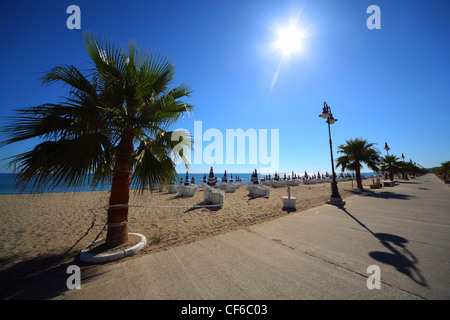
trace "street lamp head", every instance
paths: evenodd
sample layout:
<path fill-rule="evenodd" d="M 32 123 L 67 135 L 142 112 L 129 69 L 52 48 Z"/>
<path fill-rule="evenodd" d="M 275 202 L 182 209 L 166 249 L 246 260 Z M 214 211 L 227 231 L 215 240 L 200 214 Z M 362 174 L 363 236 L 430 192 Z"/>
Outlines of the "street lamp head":
<path fill-rule="evenodd" d="M 325 105 L 323 108 L 323 110 L 322 114 L 321 114 L 318 116 L 324 118 L 322 119 L 327 119 L 329 117 L 330 113 L 329 114 L 328 109 Z"/>
<path fill-rule="evenodd" d="M 336 119 L 334 119 L 332 115 L 333 114 L 330 114 L 329 119 L 327 121 L 328 123 L 333 124 L 338 120 Z"/>

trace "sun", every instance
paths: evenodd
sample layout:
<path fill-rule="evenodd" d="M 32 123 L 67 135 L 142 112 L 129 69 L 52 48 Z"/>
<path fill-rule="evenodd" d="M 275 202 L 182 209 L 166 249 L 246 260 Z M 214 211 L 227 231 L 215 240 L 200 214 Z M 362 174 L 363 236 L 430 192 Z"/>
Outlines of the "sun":
<path fill-rule="evenodd" d="M 269 28 L 272 32 L 272 42 L 263 48 L 271 55 L 276 53 L 280 55 L 278 66 L 273 76 L 270 88 L 271 92 L 276 84 L 283 65 L 287 64 L 293 57 L 300 58 L 307 62 L 311 56 L 311 52 L 309 48 L 310 42 L 309 38 L 315 35 L 314 26 L 308 23 L 306 17 L 301 16 L 301 11 L 295 16 L 291 17 L 291 19 L 284 19 L 282 24 L 274 20 L 270 25 Z"/>
<path fill-rule="evenodd" d="M 294 53 L 301 53 L 304 49 L 303 45 L 303 41 L 306 36 L 305 32 L 297 27 L 295 24 L 291 24 L 286 27 L 280 27 L 275 31 L 278 36 L 278 40 L 274 43 L 276 49 L 281 51 L 284 56 L 289 56 Z"/>

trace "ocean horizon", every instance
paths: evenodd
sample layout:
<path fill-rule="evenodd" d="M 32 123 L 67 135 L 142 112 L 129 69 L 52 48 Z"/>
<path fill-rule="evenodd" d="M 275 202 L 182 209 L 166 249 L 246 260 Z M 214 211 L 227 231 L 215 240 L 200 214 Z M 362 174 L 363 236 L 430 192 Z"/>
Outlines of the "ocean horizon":
<path fill-rule="evenodd" d="M 89 180 L 79 187 L 75 187 L 59 186 L 55 188 L 44 187 L 34 191 L 31 183 L 22 190 L 16 188 L 14 180 L 15 181 L 17 174 L 13 173 L 0 173 L 0 194 L 18 194 L 41 193 L 62 193 L 79 192 L 102 191 L 110 191 L 110 184 L 99 184 L 93 187 L 89 184 Z M 240 179 L 242 183 L 248 183 L 251 179 L 252 173 L 227 173 L 227 178 L 229 181 L 232 177 L 233 180 Z M 199 184 L 203 183 L 204 173 L 188 173 L 189 183 L 194 178 L 195 183 Z M 218 179 L 218 183 L 222 183 L 222 179 L 225 173 L 215 173 L 215 177 Z M 360 174 L 364 177 L 371 177 L 378 174 L 373 172 L 369 172 Z M 178 173 L 179 179 L 176 183 L 180 183 L 181 179 L 185 180 L 186 176 L 186 173 Z M 259 179 L 267 177 L 266 175 L 258 174 Z M 281 178 L 284 178 L 284 173 L 280 174 Z M 209 173 L 206 173 L 206 178 L 208 178 Z M 286 173 L 286 178 L 291 175 Z M 304 173 L 300 175 L 303 177 Z M 337 174 L 338 178 L 339 174 Z M 272 179 L 273 175 L 271 175 Z"/>

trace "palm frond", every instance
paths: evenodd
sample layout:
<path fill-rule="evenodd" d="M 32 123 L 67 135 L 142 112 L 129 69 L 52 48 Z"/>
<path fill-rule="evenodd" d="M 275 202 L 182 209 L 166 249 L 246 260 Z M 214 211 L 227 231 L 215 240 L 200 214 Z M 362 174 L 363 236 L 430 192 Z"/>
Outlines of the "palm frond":
<path fill-rule="evenodd" d="M 32 183 L 35 188 L 48 184 L 52 187 L 63 185 L 79 187 L 88 181 L 93 184 L 108 180 L 114 173 L 120 158 L 116 154 L 120 140 L 124 133 L 131 133 L 135 142 L 139 145 L 131 156 L 133 165 L 133 181 L 141 188 L 158 183 L 163 183 L 172 178 L 177 178 L 173 158 L 187 162 L 186 152 L 193 144 L 188 143 L 193 138 L 185 137 L 179 141 L 171 141 L 172 132 L 164 131 L 175 123 L 182 114 L 192 112 L 193 106 L 181 100 L 185 97 L 190 97 L 191 91 L 186 83 L 170 89 L 174 76 L 174 66 L 166 55 L 156 52 L 149 52 L 138 47 L 134 41 L 129 43 L 128 52 L 108 39 L 99 37 L 93 33 L 85 33 L 84 42 L 87 52 L 93 63 L 93 68 L 84 74 L 74 66 L 68 65 L 58 66 L 43 74 L 41 78 L 42 86 L 59 83 L 70 88 L 70 92 L 58 103 L 49 103 L 34 107 L 19 110 L 0 131 L 5 134 L 6 139 L 0 142 L 0 147 L 8 144 L 35 138 L 43 140 L 30 151 L 18 155 L 12 158 L 11 163 L 18 165 L 18 186 Z"/>
<path fill-rule="evenodd" d="M 103 181 L 111 171 L 114 158 L 113 149 L 107 137 L 99 133 L 93 133 L 70 140 L 46 141 L 35 146 L 32 150 L 13 157 L 11 163 L 16 165 L 18 172 L 16 183 L 17 187 L 22 189 L 31 184 L 33 190 L 38 190 L 41 186 L 46 186 L 51 189 L 63 185 L 81 188 L 87 180 L 98 182 Z M 93 174 L 92 178 L 89 174 Z"/>
<path fill-rule="evenodd" d="M 42 75 L 41 80 L 42 85 L 47 85 L 55 83 L 60 81 L 65 85 L 69 85 L 73 93 L 76 90 L 83 92 L 88 95 L 92 97 L 97 97 L 97 91 L 94 83 L 91 82 L 87 79 L 84 76 L 77 68 L 73 66 L 64 65 L 55 67 L 50 70 Z"/>
<path fill-rule="evenodd" d="M 356 138 L 354 139 L 346 140 L 346 144 L 340 145 L 338 147 L 338 153 L 342 153 L 344 155 L 336 159 L 337 164 L 336 167 L 342 166 L 342 170 L 347 169 L 353 171 L 360 170 L 365 163 L 370 169 L 374 171 L 378 171 L 379 151 L 374 148 L 375 143 L 368 143 L 366 139 Z"/>

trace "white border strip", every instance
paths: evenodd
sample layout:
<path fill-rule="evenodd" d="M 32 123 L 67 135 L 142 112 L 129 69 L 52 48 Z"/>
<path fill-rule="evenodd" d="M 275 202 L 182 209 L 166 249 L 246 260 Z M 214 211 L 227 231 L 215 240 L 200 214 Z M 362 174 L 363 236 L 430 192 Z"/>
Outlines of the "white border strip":
<path fill-rule="evenodd" d="M 131 255 L 137 252 L 143 248 L 146 244 L 146 239 L 144 235 L 136 233 L 129 233 L 129 235 L 135 235 L 141 238 L 140 242 L 132 247 L 125 250 L 114 253 L 108 254 L 100 254 L 96 255 L 89 252 L 89 248 L 94 244 L 102 240 L 102 238 L 90 244 L 84 249 L 80 252 L 80 259 L 85 262 L 96 263 L 101 263 L 115 261 Z"/>

